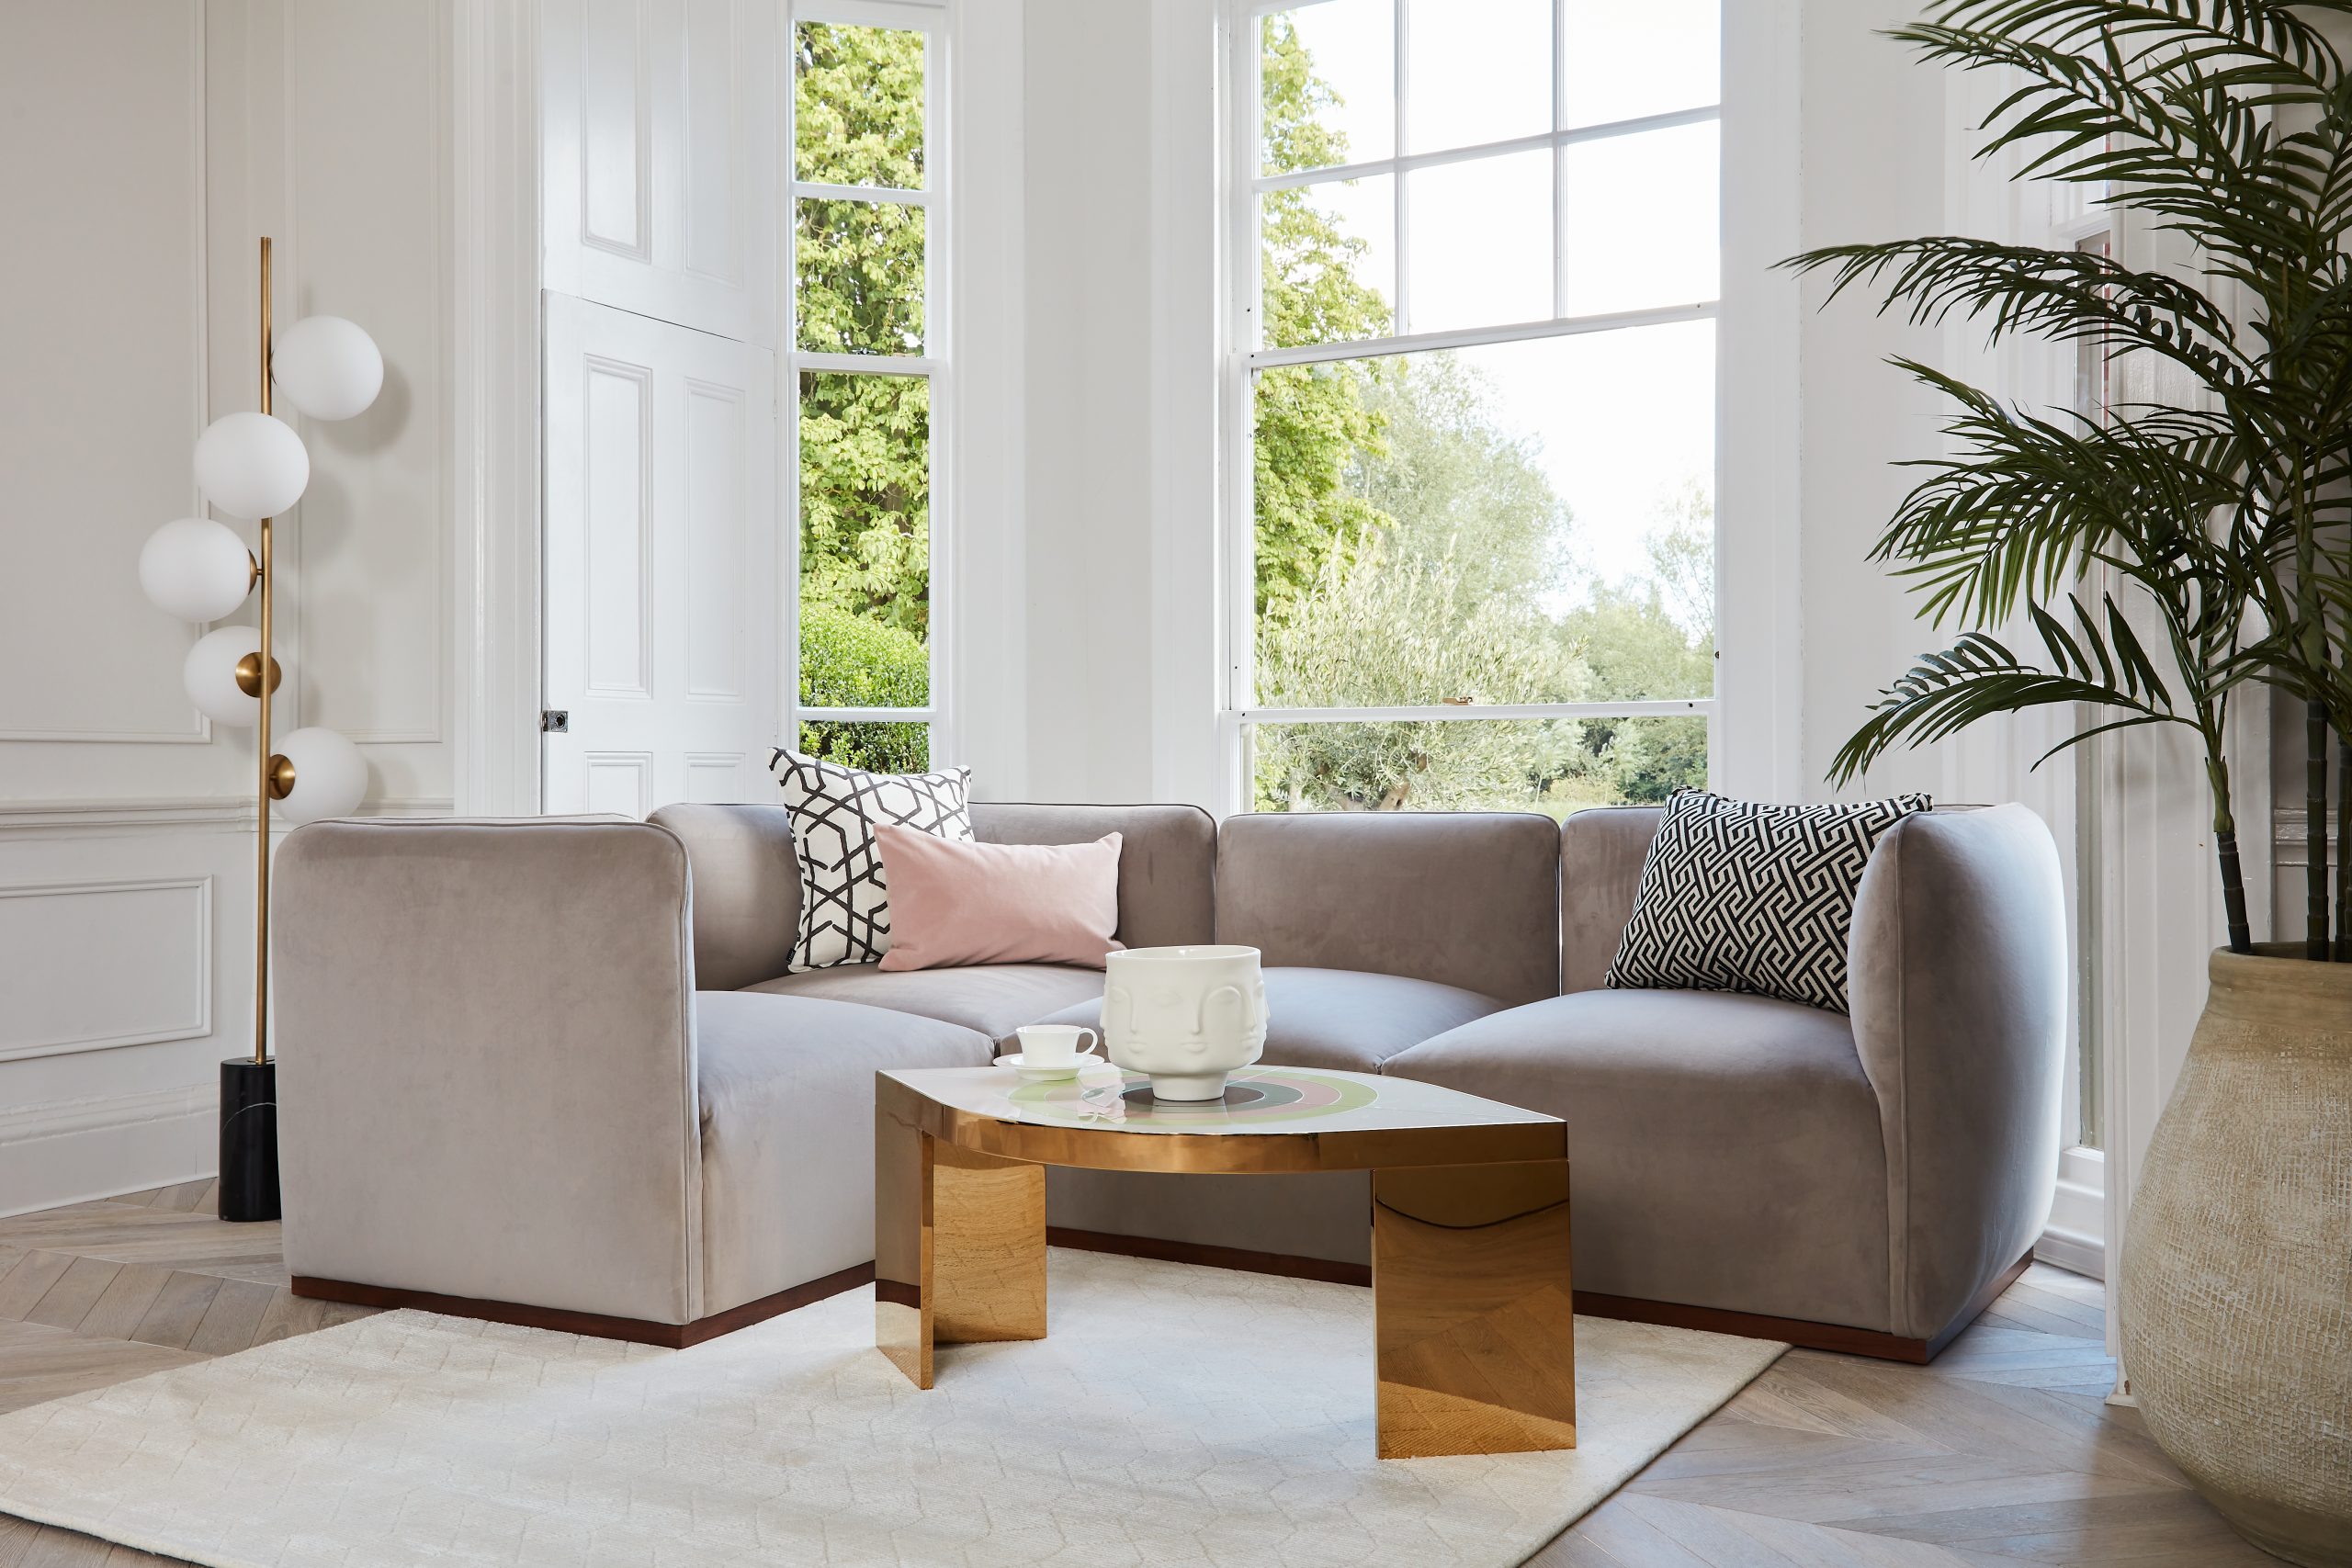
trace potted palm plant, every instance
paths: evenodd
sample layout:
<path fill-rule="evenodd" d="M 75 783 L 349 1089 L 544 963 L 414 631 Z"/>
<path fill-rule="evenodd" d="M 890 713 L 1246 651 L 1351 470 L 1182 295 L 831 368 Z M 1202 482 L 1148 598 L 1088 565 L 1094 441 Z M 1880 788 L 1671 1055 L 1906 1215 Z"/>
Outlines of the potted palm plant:
<path fill-rule="evenodd" d="M 2172 394 L 2082 417 L 2036 415 L 1912 360 L 1897 366 L 1951 401 L 1950 456 L 1931 459 L 1875 547 L 1954 637 L 1888 686 L 1836 760 L 1833 778 L 1849 780 L 1892 746 L 1929 742 L 1986 717 L 2053 703 L 2092 712 L 2063 746 L 2137 726 L 2185 725 L 2203 752 L 2229 943 L 2212 955 L 2208 1008 L 2146 1156 L 2121 1259 L 2120 1320 L 2125 1368 L 2153 1434 L 2206 1495 L 2256 1544 L 2299 1563 L 2352 1564 L 2352 76 L 2328 32 L 2352 33 L 2352 0 L 1952 0 L 1894 34 L 1933 63 L 2001 73 L 2006 95 L 1984 123 L 1979 157 L 2007 157 L 2016 176 L 2097 185 L 2109 203 L 2186 241 L 2196 260 L 2181 270 L 2136 267 L 2105 254 L 1950 236 L 1823 248 L 1790 261 L 1922 323 L 1972 319 L 1991 332 L 2083 344 L 2148 365 Z M 2233 812 L 2229 706 L 2268 687 L 2305 704 L 2311 864 L 2301 940 L 2254 942 Z M 2332 747 L 2339 782 L 2331 904 L 2327 783 Z"/>

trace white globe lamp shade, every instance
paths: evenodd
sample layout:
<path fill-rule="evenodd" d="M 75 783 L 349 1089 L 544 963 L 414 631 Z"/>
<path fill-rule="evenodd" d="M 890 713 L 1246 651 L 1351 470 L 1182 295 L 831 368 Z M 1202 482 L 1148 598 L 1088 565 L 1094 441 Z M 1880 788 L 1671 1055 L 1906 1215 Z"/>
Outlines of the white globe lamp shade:
<path fill-rule="evenodd" d="M 349 419 L 369 407 L 381 389 L 384 361 L 373 339 L 356 323 L 337 316 L 308 316 L 276 336 L 270 349 L 273 381 L 303 414 L 323 422 Z"/>
<path fill-rule="evenodd" d="M 259 721 L 258 698 L 245 693 L 238 684 L 237 667 L 241 660 L 258 651 L 260 638 L 256 627 L 243 625 L 220 627 L 199 638 L 187 654 L 183 668 L 183 685 L 191 702 L 213 722 L 235 728 L 253 727 Z"/>
<path fill-rule="evenodd" d="M 139 557 L 139 580 L 147 597 L 159 608 L 181 620 L 198 623 L 216 621 L 230 614 L 248 597 L 253 582 L 253 560 L 242 538 L 224 525 L 211 519 L 184 518 L 164 524 L 149 537 Z"/>
<path fill-rule="evenodd" d="M 287 795 L 273 806 L 273 813 L 296 825 L 350 814 L 363 801 L 368 783 L 368 766 L 357 748 L 339 733 L 322 727 L 301 728 L 286 736 L 276 750 L 293 767 L 292 785 Z"/>
<path fill-rule="evenodd" d="M 292 508 L 302 494 L 310 475 L 310 459 L 300 438 L 291 428 L 273 416 L 249 412 L 227 414 L 213 422 L 198 440 L 194 457 L 195 477 L 205 494 L 218 510 L 243 519 L 276 518 Z"/>

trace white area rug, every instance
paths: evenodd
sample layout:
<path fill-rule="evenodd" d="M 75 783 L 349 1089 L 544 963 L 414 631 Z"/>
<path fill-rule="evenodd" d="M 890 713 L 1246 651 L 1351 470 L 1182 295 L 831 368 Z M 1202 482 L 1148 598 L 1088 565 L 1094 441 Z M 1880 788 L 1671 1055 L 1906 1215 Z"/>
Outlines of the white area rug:
<path fill-rule="evenodd" d="M 1580 1449 L 1567 1453 L 1380 1461 L 1374 1458 L 1371 1292 L 1363 1289 L 1056 1249 L 1047 1340 L 941 1349 L 936 1389 L 920 1393 L 871 1348 L 871 1290 L 852 1292 L 689 1350 L 669 1351 L 402 1310 L 0 1416 L 0 1510 L 219 1568 L 458 1562 L 509 1568 L 766 1564 L 1260 1568 L 1498 1568 L 1519 1563 L 1771 1363 L 1781 1345 L 1593 1319 L 1577 1320 Z"/>

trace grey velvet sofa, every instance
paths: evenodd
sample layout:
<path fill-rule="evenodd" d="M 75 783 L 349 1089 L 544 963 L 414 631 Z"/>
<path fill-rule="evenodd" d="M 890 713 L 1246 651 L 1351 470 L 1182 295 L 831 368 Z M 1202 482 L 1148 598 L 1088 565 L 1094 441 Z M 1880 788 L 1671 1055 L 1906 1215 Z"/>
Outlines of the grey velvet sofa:
<path fill-rule="evenodd" d="M 1860 891 L 1852 939 L 1851 1016 L 1746 995 L 1605 989 L 1600 982 L 1630 913 L 1657 811 L 1610 807 L 1553 821 L 1518 813 L 1209 817 L 1189 807 L 980 805 L 973 821 L 984 840 L 1068 843 L 1123 833 L 1118 937 L 1130 945 L 1235 941 L 1263 951 L 1271 1020 L 1266 1061 L 1422 1078 L 1562 1116 L 1569 1123 L 1578 1307 L 1924 1360 L 2014 1275 L 2043 1224 L 2056 1162 L 2064 954 L 2056 856 L 2041 822 L 2018 806 L 1914 816 L 1880 840 Z M 985 1063 L 1025 1022 L 1096 1021 L 1101 974 L 1045 964 L 888 974 L 863 966 L 785 975 L 799 889 L 782 808 L 678 805 L 651 820 L 335 821 L 298 829 L 279 853 L 277 960 L 286 1255 L 299 1292 L 368 1302 L 414 1302 L 669 1344 L 688 1344 L 865 1280 L 871 1259 L 871 1083 L 876 1069 Z M 1347 1278 L 1364 1275 L 1369 1194 L 1361 1177 L 1168 1179 L 1056 1169 L 1047 1205 L 1057 1241 Z"/>

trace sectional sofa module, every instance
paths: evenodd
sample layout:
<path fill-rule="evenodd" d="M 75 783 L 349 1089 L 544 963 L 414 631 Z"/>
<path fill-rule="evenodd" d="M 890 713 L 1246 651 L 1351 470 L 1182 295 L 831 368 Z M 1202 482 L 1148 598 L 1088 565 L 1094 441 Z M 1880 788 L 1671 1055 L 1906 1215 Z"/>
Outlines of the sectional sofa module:
<path fill-rule="evenodd" d="M 1070 843 L 1122 832 L 1119 939 L 1130 945 L 1246 942 L 1265 954 L 1270 1062 L 1412 1077 L 1559 1115 L 1569 1122 L 1578 1307 L 1924 1360 L 2014 1276 L 2042 1224 L 2056 1164 L 2064 950 L 2056 855 L 2041 822 L 2017 806 L 1907 818 L 1876 847 L 1854 913 L 1850 1016 L 1741 994 L 1608 990 L 1600 982 L 1629 916 L 1656 810 L 1606 807 L 1569 818 L 1466 813 L 1243 816 L 1218 824 L 1192 807 L 977 805 L 982 840 Z M 277 958 L 286 1254 L 298 1292 L 375 1303 L 416 1303 L 660 1343 L 690 1344 L 869 1277 L 873 1073 L 879 1068 L 982 1064 L 1025 1022 L 1096 1021 L 1100 972 L 1035 964 L 888 974 L 864 965 L 786 975 L 799 893 L 786 816 L 781 807 L 674 806 L 645 824 L 611 819 L 337 821 L 300 828 L 279 853 Z M 1058 1241 L 1362 1278 L 1370 1195 L 1360 1176 L 1183 1183 L 1125 1172 L 1053 1171 L 1048 1213 Z"/>

